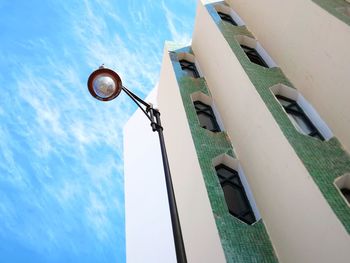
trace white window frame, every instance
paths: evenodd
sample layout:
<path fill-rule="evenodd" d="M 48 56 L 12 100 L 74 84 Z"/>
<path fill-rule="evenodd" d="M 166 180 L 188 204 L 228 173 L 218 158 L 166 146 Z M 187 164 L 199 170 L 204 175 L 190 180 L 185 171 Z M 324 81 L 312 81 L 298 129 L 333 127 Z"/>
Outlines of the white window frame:
<path fill-rule="evenodd" d="M 342 188 L 346 188 L 350 190 L 350 173 L 347 173 L 335 179 L 334 183 L 333 183 L 337 189 L 339 193 L 347 204 L 348 206 L 349 208 L 350 206 L 350 204 L 346 198 L 341 191 Z"/>
<path fill-rule="evenodd" d="M 253 48 L 258 52 L 261 57 L 265 62 L 268 66 L 270 68 L 277 67 L 277 65 L 270 55 L 267 52 L 257 40 L 251 37 L 250 37 L 243 35 L 240 35 L 236 36 L 236 39 L 240 45 L 244 45 L 248 47 Z"/>
<path fill-rule="evenodd" d="M 303 96 L 298 90 L 287 86 L 283 84 L 277 84 L 270 88 L 271 92 L 275 95 L 280 95 L 291 99 L 296 101 L 297 103 L 319 132 L 324 137 L 325 141 L 329 140 L 334 136 L 331 130 L 315 109 L 313 107 Z M 292 122 L 297 131 L 304 134 L 293 120 Z M 278 99 L 275 97 L 276 101 Z"/>
<path fill-rule="evenodd" d="M 191 54 L 186 52 L 182 52 L 177 54 L 177 59 L 178 61 L 182 60 L 186 60 L 195 64 L 195 65 L 201 79 L 203 76 L 203 74 L 200 68 L 199 64 L 194 55 Z"/>
<path fill-rule="evenodd" d="M 252 225 L 253 225 L 261 219 L 261 215 L 259 211 L 252 192 L 247 179 L 245 175 L 242 167 L 240 164 L 238 159 L 233 158 L 227 154 L 223 154 L 218 156 L 212 160 L 213 167 L 215 167 L 221 164 L 223 164 L 234 170 L 238 172 L 239 176 L 240 179 L 245 191 L 247 197 L 251 207 L 255 216 L 256 220 Z M 242 222 L 246 224 L 246 223 L 240 220 Z"/>

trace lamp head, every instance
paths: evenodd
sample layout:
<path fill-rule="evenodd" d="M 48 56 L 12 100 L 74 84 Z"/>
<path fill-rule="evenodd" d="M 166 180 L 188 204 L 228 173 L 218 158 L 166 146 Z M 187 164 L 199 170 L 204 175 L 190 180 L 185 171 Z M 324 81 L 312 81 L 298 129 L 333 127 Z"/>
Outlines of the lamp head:
<path fill-rule="evenodd" d="M 120 93 L 122 89 L 122 84 L 121 79 L 117 73 L 110 69 L 101 66 L 100 68 L 91 73 L 88 79 L 88 89 L 91 95 L 95 98 L 102 101 L 108 101 L 112 100 L 117 97 Z"/>

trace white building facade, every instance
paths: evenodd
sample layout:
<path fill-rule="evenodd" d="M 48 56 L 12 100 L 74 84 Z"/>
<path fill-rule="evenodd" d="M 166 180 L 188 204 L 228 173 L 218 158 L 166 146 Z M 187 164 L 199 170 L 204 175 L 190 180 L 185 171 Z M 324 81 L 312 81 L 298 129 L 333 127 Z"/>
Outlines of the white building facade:
<path fill-rule="evenodd" d="M 157 100 L 161 114 L 169 160 L 188 262 L 306 262 L 350 262 L 350 208 L 349 204 L 350 182 L 350 18 L 347 12 L 350 4 L 345 1 L 309 1 L 293 0 L 283 1 L 230 0 L 222 2 L 199 1 L 191 47 L 181 47 L 170 43 L 166 43 L 158 89 Z M 165 189 L 160 156 L 153 161 L 160 167 L 158 175 L 144 166 L 152 166 L 151 161 L 142 162 L 150 147 L 136 142 L 130 133 L 137 124 L 131 120 L 125 130 L 125 177 L 127 262 L 175 262 Z M 137 180 L 138 167 L 143 167 L 144 174 Z M 136 219 L 135 215 L 141 206 L 143 213 Z M 153 133 L 153 144 L 157 145 L 157 137 Z M 139 148 L 135 157 L 133 147 Z"/>

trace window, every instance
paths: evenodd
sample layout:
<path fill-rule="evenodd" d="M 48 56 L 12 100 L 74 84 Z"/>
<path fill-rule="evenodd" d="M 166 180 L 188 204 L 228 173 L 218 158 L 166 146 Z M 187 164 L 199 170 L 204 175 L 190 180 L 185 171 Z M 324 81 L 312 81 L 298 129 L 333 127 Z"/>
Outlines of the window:
<path fill-rule="evenodd" d="M 237 24 L 230 15 L 226 14 L 222 12 L 217 12 L 220 17 L 222 20 L 227 22 L 235 26 L 237 26 Z"/>
<path fill-rule="evenodd" d="M 200 76 L 195 65 L 195 63 L 189 61 L 184 59 L 181 59 L 179 62 L 181 66 L 182 70 L 186 71 L 188 74 L 190 76 L 194 78 L 199 78 Z"/>
<path fill-rule="evenodd" d="M 315 137 L 323 141 L 328 140 L 333 137 L 333 133 L 328 126 L 323 120 L 316 110 L 303 96 L 297 89 L 287 86 L 283 84 L 279 83 L 269 88 L 284 109 L 285 109 L 287 115 L 297 131 L 303 134 Z"/>
<path fill-rule="evenodd" d="M 251 62 L 267 68 L 269 68 L 269 67 L 263 59 L 255 49 L 247 46 L 245 45 L 241 45 L 242 48 L 245 53 L 248 57 Z"/>
<path fill-rule="evenodd" d="M 252 37 L 244 35 L 235 35 L 235 38 L 240 45 L 242 49 L 251 62 L 260 66 L 267 68 L 272 68 L 277 66 L 276 64 L 270 56 L 266 51 L 254 37 Z"/>
<path fill-rule="evenodd" d="M 306 115 L 302 109 L 297 103 L 296 101 L 286 97 L 280 95 L 276 95 L 276 97 L 280 103 L 287 113 L 289 118 L 301 133 L 314 137 L 319 139 L 324 140 L 324 138 L 311 121 Z"/>
<path fill-rule="evenodd" d="M 253 224 L 256 220 L 255 216 L 251 207 L 240 179 L 237 171 L 232 169 L 227 166 L 223 164 L 219 164 L 219 165 L 215 167 L 218 178 L 219 178 L 220 184 L 223 190 L 225 198 L 230 214 L 231 214 L 244 222 L 248 224 Z"/>
<path fill-rule="evenodd" d="M 209 130 L 213 132 L 219 132 L 221 131 L 216 119 L 214 113 L 212 109 L 209 105 L 205 104 L 200 101 L 194 101 L 194 104 L 198 119 L 201 127 Z"/>
<path fill-rule="evenodd" d="M 335 185 L 338 189 L 344 198 L 347 202 L 350 207 L 350 174 L 346 174 L 342 176 L 341 176 L 336 179 L 334 183 Z"/>
<path fill-rule="evenodd" d="M 350 189 L 346 188 L 342 188 L 341 190 L 340 188 L 341 192 L 349 204 L 350 202 Z"/>

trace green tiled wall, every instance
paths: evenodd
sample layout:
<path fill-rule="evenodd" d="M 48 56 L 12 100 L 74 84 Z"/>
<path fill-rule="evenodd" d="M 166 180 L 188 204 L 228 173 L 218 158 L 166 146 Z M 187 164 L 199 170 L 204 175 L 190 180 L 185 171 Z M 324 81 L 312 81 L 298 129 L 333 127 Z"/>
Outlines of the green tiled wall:
<path fill-rule="evenodd" d="M 279 83 L 294 87 L 279 68 L 264 68 L 258 65 L 251 63 L 236 40 L 237 35 L 244 35 L 251 36 L 252 34 L 244 27 L 237 27 L 217 19 L 217 14 L 211 5 L 207 5 L 207 9 L 215 21 L 233 52 L 238 58 L 241 64 L 244 69 L 279 126 L 298 156 L 304 164 L 310 174 L 325 198 L 345 228 L 348 233 L 350 233 L 350 208 L 333 183 L 336 178 L 350 172 L 350 156 L 342 147 L 338 140 L 334 137 L 328 141 L 323 141 L 302 134 L 297 131 L 276 99 L 269 88 Z M 332 2 L 323 0 L 313 0 L 316 2 Z"/>
<path fill-rule="evenodd" d="M 350 3 L 349 3 L 344 0 L 311 0 L 333 15 L 347 24 L 350 25 L 350 16 L 345 14 L 344 10 L 347 8 L 350 8 Z"/>
<path fill-rule="evenodd" d="M 262 220 L 258 221 L 253 225 L 247 225 L 229 214 L 224 195 L 212 163 L 213 159 L 222 154 L 227 154 L 234 157 L 234 155 L 230 140 L 225 132 L 214 133 L 200 127 L 190 94 L 200 91 L 210 96 L 204 78 L 196 79 L 189 77 L 182 71 L 177 59 L 176 53 L 170 53 L 177 77 L 183 102 L 196 150 L 214 216 L 227 262 L 232 263 L 244 263 L 271 263 L 278 262 L 269 238 Z M 176 49 L 176 46 L 168 45 L 169 50 L 176 50 L 177 53 L 182 52 L 192 52 L 188 49 Z"/>

